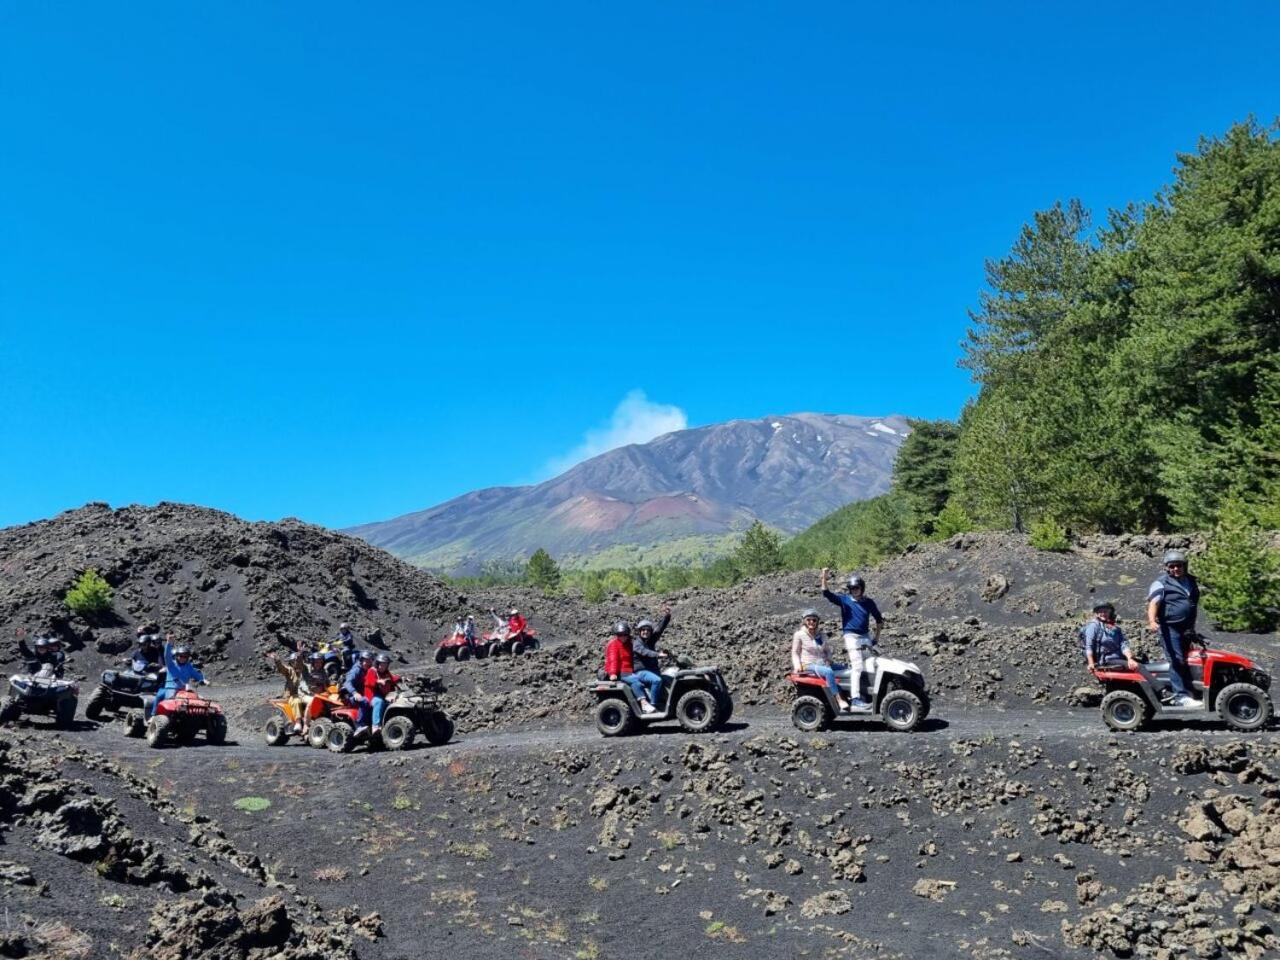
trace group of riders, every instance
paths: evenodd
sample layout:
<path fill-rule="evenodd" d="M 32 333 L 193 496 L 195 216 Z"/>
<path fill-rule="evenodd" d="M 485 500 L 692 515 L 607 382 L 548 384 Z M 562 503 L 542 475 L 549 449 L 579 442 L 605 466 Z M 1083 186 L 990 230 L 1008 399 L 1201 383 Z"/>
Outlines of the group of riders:
<path fill-rule="evenodd" d="M 521 638 L 527 634 L 528 623 L 517 607 L 511 607 L 508 612 L 505 619 L 492 608 L 488 611 L 493 620 L 495 634 L 506 640 Z M 453 635 L 462 639 L 471 650 L 473 656 L 477 651 L 477 644 L 482 642 L 478 634 L 474 616 L 467 614 L 454 623 Z"/>

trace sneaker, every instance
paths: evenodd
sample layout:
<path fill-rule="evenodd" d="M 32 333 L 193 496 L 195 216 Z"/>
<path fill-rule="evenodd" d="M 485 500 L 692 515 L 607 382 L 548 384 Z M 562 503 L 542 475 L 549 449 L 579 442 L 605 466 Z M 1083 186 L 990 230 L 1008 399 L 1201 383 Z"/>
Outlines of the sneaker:
<path fill-rule="evenodd" d="M 381 726 L 373 726 L 371 731 L 372 735 L 378 735 L 381 730 Z"/>
<path fill-rule="evenodd" d="M 656 708 L 651 703 L 646 700 L 642 700 L 640 703 L 641 710 L 643 714 L 650 714 L 656 712 Z"/>
<path fill-rule="evenodd" d="M 290 727 L 290 734 L 300 734 L 303 732 L 302 729 L 301 724 L 296 723 Z"/>
<path fill-rule="evenodd" d="M 1177 705 L 1185 707 L 1200 706 L 1201 702 L 1199 699 L 1189 695 L 1183 695 L 1177 700 Z"/>
<path fill-rule="evenodd" d="M 354 731 L 353 736 L 357 737 L 361 737 L 369 732 L 369 726 L 358 726 Z"/>
<path fill-rule="evenodd" d="M 870 704 L 866 701 L 859 698 L 850 701 L 850 709 L 860 709 L 868 707 Z"/>

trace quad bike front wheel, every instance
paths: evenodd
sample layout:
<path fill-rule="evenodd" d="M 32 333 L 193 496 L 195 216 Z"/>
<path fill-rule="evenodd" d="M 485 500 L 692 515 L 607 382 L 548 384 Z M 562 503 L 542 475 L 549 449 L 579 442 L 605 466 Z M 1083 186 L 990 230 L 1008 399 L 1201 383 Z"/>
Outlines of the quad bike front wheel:
<path fill-rule="evenodd" d="M 288 738 L 288 729 L 286 722 L 282 716 L 277 715 L 269 718 L 264 726 L 264 741 L 269 746 L 279 746 L 284 744 Z"/>
<path fill-rule="evenodd" d="M 340 753 L 349 753 L 353 748 L 355 743 L 354 730 L 347 722 L 334 722 L 327 735 L 326 746 L 331 752 Z"/>
<path fill-rule="evenodd" d="M 397 751 L 405 749 L 411 746 L 415 732 L 414 723 L 406 716 L 396 716 L 385 722 L 382 726 L 380 733 L 382 744 L 388 751 Z"/>
<path fill-rule="evenodd" d="M 803 695 L 796 698 L 793 705 L 792 714 L 793 725 L 804 732 L 817 732 L 827 729 L 830 725 L 832 718 L 832 714 L 828 705 L 817 697 L 808 695 Z"/>
<path fill-rule="evenodd" d="M 1251 732 L 1264 727 L 1272 714 L 1272 707 L 1269 697 L 1265 691 L 1251 683 L 1241 682 L 1228 685 L 1218 694 L 1217 709 L 1220 717 L 1233 729 L 1244 732 Z"/>
<path fill-rule="evenodd" d="M 444 664 L 450 654 L 446 648 L 441 647 L 436 650 L 434 658 L 436 664 Z"/>
<path fill-rule="evenodd" d="M 502 645 L 499 641 L 495 641 L 489 644 L 488 649 L 489 656 L 494 657 L 498 656 L 502 651 Z"/>
<path fill-rule="evenodd" d="M 100 721 L 111 696 L 109 691 L 104 687 L 100 685 L 95 690 L 86 704 L 84 712 L 87 719 L 96 722 Z"/>
<path fill-rule="evenodd" d="M 426 738 L 431 745 L 438 746 L 448 743 L 454 735 L 455 727 L 453 720 L 445 713 L 441 712 L 432 713 L 424 723 L 423 731 Z"/>
<path fill-rule="evenodd" d="M 923 719 L 924 711 L 920 698 L 910 691 L 900 689 L 889 692 L 882 700 L 880 711 L 884 723 L 892 730 L 898 732 L 909 732 L 914 730 Z"/>
<path fill-rule="evenodd" d="M 330 720 L 323 718 L 318 718 L 310 723 L 306 737 L 308 745 L 314 748 L 321 749 L 326 748 L 329 732 L 332 725 Z"/>
<path fill-rule="evenodd" d="M 626 735 L 634 729 L 636 721 L 629 704 L 623 699 L 616 697 L 609 697 L 600 701 L 597 705 L 595 713 L 596 724 L 599 731 L 606 737 L 614 737 Z"/>
<path fill-rule="evenodd" d="M 120 719 L 126 736 L 135 739 L 143 736 L 147 727 L 143 710 L 134 709 L 125 712 Z"/>
<path fill-rule="evenodd" d="M 158 715 L 153 717 L 146 723 L 146 737 L 149 748 L 158 748 L 164 744 L 167 739 L 171 721 L 168 716 Z"/>
<path fill-rule="evenodd" d="M 1123 732 L 1133 731 L 1142 727 L 1146 720 L 1148 710 L 1146 702 L 1139 694 L 1126 690 L 1115 690 L 1105 695 L 1101 703 L 1101 710 L 1104 722 L 1112 731 Z"/>
<path fill-rule="evenodd" d="M 208 743 L 215 745 L 220 745 L 225 742 L 228 730 L 227 722 L 225 716 L 218 714 L 208 717 L 206 728 L 206 738 Z"/>
<path fill-rule="evenodd" d="M 19 703 L 12 698 L 5 698 L 0 704 L 0 724 L 6 724 L 14 721 L 20 718 L 21 714 L 21 708 Z"/>
<path fill-rule="evenodd" d="M 691 733 L 703 733 L 715 729 L 720 721 L 719 702 L 714 694 L 704 689 L 693 689 L 684 694 L 676 704 L 676 718 L 685 731 Z"/>
<path fill-rule="evenodd" d="M 521 656 L 525 651 L 526 647 L 524 641 L 516 640 L 511 646 L 511 652 L 513 656 Z"/>
<path fill-rule="evenodd" d="M 74 726 L 74 721 L 77 705 L 77 699 L 73 697 L 64 697 L 55 703 L 55 726 L 59 729 L 65 730 L 70 729 Z"/>
<path fill-rule="evenodd" d="M 472 652 L 469 646 L 465 645 L 461 645 L 455 648 L 455 657 L 458 662 L 463 662 L 471 659 Z"/>

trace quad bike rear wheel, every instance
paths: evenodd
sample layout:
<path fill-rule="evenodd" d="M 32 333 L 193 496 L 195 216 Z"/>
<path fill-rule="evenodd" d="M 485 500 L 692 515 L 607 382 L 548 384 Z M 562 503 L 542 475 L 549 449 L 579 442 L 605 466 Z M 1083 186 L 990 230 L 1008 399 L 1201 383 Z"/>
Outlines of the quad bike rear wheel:
<path fill-rule="evenodd" d="M 486 659 L 489 653 L 489 649 L 484 643 L 477 643 L 475 650 L 475 658 L 478 660 Z"/>
<path fill-rule="evenodd" d="M 225 741 L 228 729 L 225 716 L 220 714 L 216 714 L 208 717 L 206 728 L 206 738 L 208 743 L 215 745 L 222 745 Z"/>
<path fill-rule="evenodd" d="M 95 690 L 86 704 L 84 712 L 87 719 L 96 722 L 101 721 L 104 710 L 111 696 L 109 691 L 100 684 Z"/>
<path fill-rule="evenodd" d="M 889 728 L 897 732 L 909 732 L 914 730 L 923 719 L 924 709 L 919 697 L 907 690 L 897 689 L 890 692 L 882 698 L 880 711 L 882 719 Z"/>
<path fill-rule="evenodd" d="M 1110 729 L 1119 732 L 1127 732 L 1140 729 L 1146 721 L 1148 710 L 1147 704 L 1139 694 L 1126 690 L 1115 690 L 1105 695 L 1101 703 L 1101 710 L 1104 722 Z"/>
<path fill-rule="evenodd" d="M 438 712 L 430 715 L 424 724 L 423 731 L 424 735 L 430 744 L 437 746 L 448 743 L 453 737 L 455 729 L 454 723 L 448 715 L 442 712 Z"/>
<path fill-rule="evenodd" d="M 494 641 L 488 645 L 488 650 L 489 656 L 494 657 L 498 656 L 502 651 L 502 644 L 498 641 Z"/>
<path fill-rule="evenodd" d="M 511 652 L 513 656 L 521 656 L 525 651 L 525 642 L 518 640 L 511 645 Z"/>
<path fill-rule="evenodd" d="M 397 751 L 405 749 L 411 746 L 415 732 L 414 723 L 406 716 L 395 716 L 384 723 L 381 729 L 381 738 L 382 744 L 388 751 Z"/>
<path fill-rule="evenodd" d="M 716 728 L 720 721 L 719 703 L 717 697 L 706 689 L 693 689 L 684 694 L 676 704 L 676 717 L 682 728 L 689 733 L 704 733 Z"/>
<path fill-rule="evenodd" d="M 448 648 L 440 647 L 435 651 L 434 659 L 436 664 L 443 664 L 447 659 L 449 655 Z"/>
<path fill-rule="evenodd" d="M 64 697 L 55 703 L 55 726 L 59 729 L 67 730 L 74 726 L 77 703 L 77 699 L 73 697 Z"/>
<path fill-rule="evenodd" d="M 734 704 L 731 695 L 726 691 L 717 691 L 716 695 L 719 706 L 719 722 L 722 726 L 728 723 L 733 714 Z"/>
<path fill-rule="evenodd" d="M 12 698 L 5 698 L 0 704 L 0 724 L 4 724 L 12 722 L 21 717 L 21 708 L 18 702 Z"/>
<path fill-rule="evenodd" d="M 159 748 L 166 741 L 171 721 L 169 717 L 164 715 L 158 715 L 153 717 L 146 723 L 146 738 L 150 748 Z"/>
<path fill-rule="evenodd" d="M 264 741 L 269 746 L 279 746 L 284 744 L 288 738 L 288 729 L 285 719 L 279 715 L 269 718 L 264 726 Z"/>
<path fill-rule="evenodd" d="M 327 736 L 326 745 L 331 752 L 340 753 L 349 753 L 353 748 L 355 743 L 354 730 L 346 721 L 337 721 L 332 724 Z"/>
<path fill-rule="evenodd" d="M 824 730 L 828 728 L 832 719 L 832 713 L 829 706 L 823 701 L 816 697 L 808 695 L 803 695 L 796 698 L 793 705 L 792 716 L 793 725 L 804 732 L 815 732 Z"/>
<path fill-rule="evenodd" d="M 471 659 L 472 652 L 469 646 L 465 645 L 459 645 L 455 650 L 455 659 L 460 662 L 466 661 Z"/>
<path fill-rule="evenodd" d="M 595 715 L 597 728 L 606 737 L 613 737 L 626 735 L 634 729 L 636 723 L 636 719 L 629 704 L 624 700 L 618 697 L 609 697 L 602 700 L 597 704 Z"/>
<path fill-rule="evenodd" d="M 318 718 L 309 725 L 308 732 L 306 737 L 308 745 L 314 748 L 321 749 L 326 747 L 328 736 L 332 722 L 325 718 Z"/>
<path fill-rule="evenodd" d="M 1227 685 L 1219 694 L 1217 700 L 1217 710 L 1221 718 L 1233 729 L 1244 732 L 1251 732 L 1264 727 L 1272 714 L 1272 707 L 1269 697 L 1265 691 L 1251 683 L 1241 682 Z"/>
<path fill-rule="evenodd" d="M 145 733 L 146 723 L 143 710 L 134 709 L 126 712 L 122 715 L 122 723 L 126 737 L 139 738 Z"/>

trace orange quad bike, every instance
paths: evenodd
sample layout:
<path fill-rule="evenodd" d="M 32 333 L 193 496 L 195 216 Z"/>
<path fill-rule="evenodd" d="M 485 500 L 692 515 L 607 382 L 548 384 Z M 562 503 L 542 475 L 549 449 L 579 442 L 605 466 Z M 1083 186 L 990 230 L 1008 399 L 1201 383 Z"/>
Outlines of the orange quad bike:
<path fill-rule="evenodd" d="M 321 693 L 313 695 L 305 708 L 307 729 L 305 740 L 310 746 L 321 748 L 326 746 L 333 712 L 344 706 L 335 683 Z M 277 711 L 264 725 L 263 734 L 268 746 L 282 746 L 294 735 L 293 728 L 305 719 L 297 712 L 292 699 L 285 697 L 269 701 Z"/>

